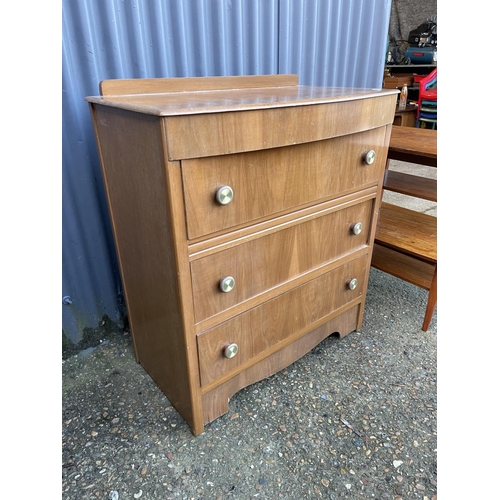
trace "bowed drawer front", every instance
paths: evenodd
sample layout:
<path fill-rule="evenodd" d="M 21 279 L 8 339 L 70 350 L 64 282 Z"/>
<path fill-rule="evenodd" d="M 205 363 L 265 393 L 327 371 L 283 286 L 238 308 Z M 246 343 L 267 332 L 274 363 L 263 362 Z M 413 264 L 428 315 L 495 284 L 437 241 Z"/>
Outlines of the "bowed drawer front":
<path fill-rule="evenodd" d="M 195 436 L 204 431 L 204 425 L 228 411 L 228 399 L 243 387 L 271 375 L 304 355 L 328 335 L 336 332 L 341 338 L 361 326 L 388 145 L 397 91 L 299 86 L 295 75 L 263 76 L 168 79 L 111 80 L 101 83 L 102 96 L 88 97 L 95 130 L 136 357 L 188 423 Z"/>
<path fill-rule="evenodd" d="M 277 228 L 265 235 L 253 238 L 243 243 L 191 262 L 191 266 L 195 320 L 199 322 L 259 295 L 268 292 L 282 284 L 311 271 L 325 266 L 353 252 L 367 249 L 375 195 L 371 199 L 342 209 L 335 207 L 325 210 L 326 214 L 321 212 L 300 222 L 296 220 Z M 233 280 L 230 290 L 224 289 L 221 281 L 230 276 Z"/>
<path fill-rule="evenodd" d="M 188 160 L 182 160 L 182 171 L 188 233 L 189 238 L 195 238 L 235 226 L 246 224 L 303 206 L 324 201 L 364 186 L 376 184 L 385 168 L 383 151 L 386 131 L 384 127 L 373 130 L 316 142 L 261 151 Z M 226 205 L 217 201 L 217 191 L 224 186 L 230 187 L 233 195 Z M 379 152 L 372 164 L 367 163 L 371 158 L 366 155 L 371 151 Z M 289 120 L 294 120 L 293 113 Z"/>
<path fill-rule="evenodd" d="M 244 313 L 207 332 L 200 334 L 198 338 L 198 348 L 200 364 L 200 377 L 202 386 L 207 385 L 218 377 L 247 365 L 262 353 L 275 350 L 279 345 L 293 340 L 310 329 L 312 325 L 317 325 L 331 318 L 335 311 L 348 304 L 359 303 L 364 288 L 366 257 L 362 257 L 325 274 Z M 238 346 L 237 354 L 230 358 L 232 352 L 225 352 L 229 346 Z M 288 311 L 285 316 L 281 311 Z"/>

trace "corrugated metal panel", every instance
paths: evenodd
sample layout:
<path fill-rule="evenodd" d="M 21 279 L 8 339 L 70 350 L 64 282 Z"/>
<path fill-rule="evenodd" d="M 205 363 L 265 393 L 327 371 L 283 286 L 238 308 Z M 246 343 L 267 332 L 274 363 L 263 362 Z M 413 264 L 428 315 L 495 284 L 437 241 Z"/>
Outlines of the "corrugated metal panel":
<path fill-rule="evenodd" d="M 300 83 L 308 85 L 351 87 L 382 88 L 384 64 L 391 4 L 391 0 L 280 0 L 280 11 L 279 73 L 298 73 Z"/>
<path fill-rule="evenodd" d="M 276 73 L 278 66 L 278 0 L 241 1 L 219 0 L 161 0 L 141 1 L 63 0 L 63 271 L 62 294 L 73 303 L 63 305 L 63 329 L 67 338 L 76 345 L 82 338 L 85 328 L 96 328 L 104 314 L 120 324 L 124 311 L 120 304 L 121 284 L 90 116 L 85 96 L 98 94 L 99 80 L 116 78 L 203 76 Z"/>
<path fill-rule="evenodd" d="M 63 95 L 62 99 L 63 139 L 63 275 L 62 292 L 72 304 L 63 305 L 63 329 L 67 338 L 75 344 L 81 341 L 85 328 L 96 328 L 104 314 L 120 324 L 125 311 L 120 303 L 121 284 L 92 126 L 85 96 L 97 94 L 99 81 L 111 78 L 166 77 L 288 73 L 298 73 L 301 84 L 381 87 L 390 5 L 387 1 L 365 0 L 342 1 L 312 0 L 77 0 L 63 0 Z"/>

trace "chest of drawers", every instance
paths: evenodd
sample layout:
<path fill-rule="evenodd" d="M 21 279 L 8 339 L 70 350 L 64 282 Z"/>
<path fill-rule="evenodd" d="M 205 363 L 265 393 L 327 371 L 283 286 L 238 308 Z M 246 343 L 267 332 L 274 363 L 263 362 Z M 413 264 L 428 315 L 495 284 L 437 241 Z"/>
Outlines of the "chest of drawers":
<path fill-rule="evenodd" d="M 361 326 L 386 158 L 397 94 L 395 90 L 348 89 L 300 86 L 295 75 L 121 80 L 101 81 L 101 96 L 87 97 L 94 125 L 136 357 L 186 421 L 195 436 L 204 431 L 204 425 L 228 411 L 228 401 L 239 389 L 273 374 L 291 364 L 333 332 L 343 336 Z"/>

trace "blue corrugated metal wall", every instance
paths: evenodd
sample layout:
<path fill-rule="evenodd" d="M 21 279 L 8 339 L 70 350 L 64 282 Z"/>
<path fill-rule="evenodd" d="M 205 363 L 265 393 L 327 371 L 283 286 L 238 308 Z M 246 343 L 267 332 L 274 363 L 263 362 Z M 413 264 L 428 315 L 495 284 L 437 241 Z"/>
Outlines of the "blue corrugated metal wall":
<path fill-rule="evenodd" d="M 279 0 L 279 11 L 280 34 L 279 43 L 279 73 L 298 73 L 300 84 L 327 86 L 381 88 L 383 76 L 391 2 L 376 0 L 327 1 L 323 0 Z"/>
<path fill-rule="evenodd" d="M 84 328 L 95 328 L 105 314 L 120 325 L 126 312 L 121 302 L 121 284 L 90 116 L 85 96 L 97 94 L 100 80 L 112 78 L 165 77 L 297 73 L 301 84 L 370 87 L 381 88 L 391 2 L 386 0 L 233 0 L 63 0 L 63 79 L 62 116 L 63 120 L 62 255 L 63 332 L 76 345 L 82 338 Z"/>

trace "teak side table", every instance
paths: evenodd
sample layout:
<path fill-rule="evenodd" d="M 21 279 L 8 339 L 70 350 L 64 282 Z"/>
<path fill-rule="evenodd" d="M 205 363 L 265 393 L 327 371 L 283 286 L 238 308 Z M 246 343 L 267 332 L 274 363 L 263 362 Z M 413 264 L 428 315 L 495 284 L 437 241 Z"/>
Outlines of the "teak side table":
<path fill-rule="evenodd" d="M 437 302 L 437 217 L 384 202 L 381 206 L 372 261 L 372 266 L 424 289 L 428 291 L 428 299 L 422 327 L 424 331 L 428 330 Z M 390 170 L 389 165 L 391 159 L 433 167 L 437 167 L 437 130 L 412 127 L 393 127 L 389 147 L 384 184 L 384 189 L 406 195 L 437 202 L 437 180 Z"/>

